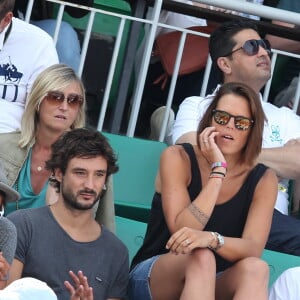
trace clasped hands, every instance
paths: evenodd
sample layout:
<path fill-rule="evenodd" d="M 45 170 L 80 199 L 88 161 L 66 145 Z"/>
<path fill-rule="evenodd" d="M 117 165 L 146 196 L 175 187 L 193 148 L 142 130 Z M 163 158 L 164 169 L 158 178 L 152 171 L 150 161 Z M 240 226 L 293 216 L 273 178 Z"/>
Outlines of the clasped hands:
<path fill-rule="evenodd" d="M 183 227 L 177 231 L 171 236 L 166 245 L 166 249 L 175 254 L 186 254 L 190 253 L 193 249 L 198 248 L 206 248 L 210 246 L 213 240 L 211 233 L 208 231 L 202 231 L 187 227 Z"/>

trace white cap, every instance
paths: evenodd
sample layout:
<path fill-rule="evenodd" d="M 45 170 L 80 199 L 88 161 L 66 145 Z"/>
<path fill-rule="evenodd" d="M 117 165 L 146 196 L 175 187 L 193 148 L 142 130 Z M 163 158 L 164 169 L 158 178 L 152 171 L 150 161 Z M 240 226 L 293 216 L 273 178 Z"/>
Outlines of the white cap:
<path fill-rule="evenodd" d="M 44 282 L 34 278 L 29 277 L 25 277 L 17 280 L 13 282 L 4 289 L 0 291 L 0 300 L 57 300 L 56 296 L 52 289 Z"/>

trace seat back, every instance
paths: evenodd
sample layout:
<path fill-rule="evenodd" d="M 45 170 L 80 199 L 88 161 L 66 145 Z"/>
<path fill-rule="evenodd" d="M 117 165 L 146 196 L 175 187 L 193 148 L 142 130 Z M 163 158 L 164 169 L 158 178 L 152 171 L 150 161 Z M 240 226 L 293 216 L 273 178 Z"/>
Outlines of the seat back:
<path fill-rule="evenodd" d="M 144 237 L 146 230 L 147 224 L 145 223 L 117 216 L 115 217 L 116 225 L 116 234 L 121 241 L 127 246 L 129 253 L 129 261 L 131 262 L 134 256 L 139 249 L 143 242 Z"/>
<path fill-rule="evenodd" d="M 147 222 L 153 196 L 155 189 L 155 179 L 159 166 L 160 155 L 167 146 L 166 144 L 161 142 L 130 137 L 107 133 L 103 133 L 108 139 L 110 144 L 118 156 L 119 171 L 113 176 L 114 188 L 114 197 L 115 201 L 116 215 L 121 216 L 140 221 Z"/>
<path fill-rule="evenodd" d="M 262 256 L 262 259 L 266 261 L 269 265 L 270 273 L 269 286 L 271 286 L 276 279 L 280 276 L 282 272 L 289 268 L 300 266 L 300 257 L 298 256 L 290 255 L 278 252 L 268 250 L 264 249 Z"/>

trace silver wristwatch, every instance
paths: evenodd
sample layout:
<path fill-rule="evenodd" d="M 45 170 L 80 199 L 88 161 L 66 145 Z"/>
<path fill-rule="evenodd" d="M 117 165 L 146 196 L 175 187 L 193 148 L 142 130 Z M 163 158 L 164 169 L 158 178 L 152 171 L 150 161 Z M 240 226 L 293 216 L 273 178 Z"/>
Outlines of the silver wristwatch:
<path fill-rule="evenodd" d="M 215 232 L 215 234 L 217 238 L 217 245 L 214 250 L 216 251 L 217 250 L 223 246 L 224 244 L 224 237 L 220 234 L 217 232 Z"/>

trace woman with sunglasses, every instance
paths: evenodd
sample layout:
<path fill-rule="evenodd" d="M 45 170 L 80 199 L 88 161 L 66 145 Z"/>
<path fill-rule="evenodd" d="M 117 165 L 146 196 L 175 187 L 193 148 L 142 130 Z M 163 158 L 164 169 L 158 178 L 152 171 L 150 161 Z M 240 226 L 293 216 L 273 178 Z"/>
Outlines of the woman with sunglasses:
<path fill-rule="evenodd" d="M 85 122 L 85 92 L 83 84 L 72 68 L 62 64 L 56 64 L 41 72 L 33 84 L 32 89 L 27 99 L 26 106 L 22 119 L 20 132 L 0 134 L 0 141 L 1 145 L 0 154 L 0 162 L 1 162 L 8 180 L 8 184 L 20 193 L 21 197 L 18 201 L 7 203 L 5 213 L 6 215 L 17 209 L 40 207 L 51 202 L 56 201 L 57 194 L 52 187 L 48 184 L 51 179 L 50 171 L 45 169 L 45 161 L 48 160 L 51 154 L 51 146 L 64 131 L 84 126 Z M 113 211 L 113 205 L 110 182 L 107 182 L 108 189 L 100 203 L 99 212 L 98 216 L 107 227 L 114 230 Z"/>
<path fill-rule="evenodd" d="M 166 149 L 162 155 L 156 183 L 156 192 L 153 199 L 151 212 L 147 230 L 143 245 L 133 259 L 130 276 L 129 296 L 131 300 L 168 299 L 206 299 L 267 299 L 268 276 L 269 272 L 267 264 L 260 259 L 270 229 L 273 210 L 277 192 L 277 178 L 272 170 L 261 164 L 255 164 L 261 149 L 262 134 L 265 118 L 258 95 L 249 87 L 240 83 L 226 83 L 220 89 L 204 115 L 197 132 L 198 145 L 185 144 L 175 145 Z"/>
<path fill-rule="evenodd" d="M 85 122 L 85 105 L 84 88 L 80 80 L 72 69 L 62 64 L 56 64 L 44 70 L 36 79 L 28 96 L 25 110 L 22 117 L 21 126 L 21 131 L 7 134 L 0 134 L 0 140 L 5 149 L 1 149 L 0 160 L 4 168 L 4 172 L 8 177 L 8 184 L 20 193 L 21 197 L 19 201 L 8 203 L 5 211 L 6 215 L 17 209 L 39 207 L 45 205 L 46 194 L 47 190 L 51 191 L 48 187 L 48 180 L 51 174 L 45 168 L 45 161 L 50 157 L 51 145 L 64 131 L 83 126 Z"/>

